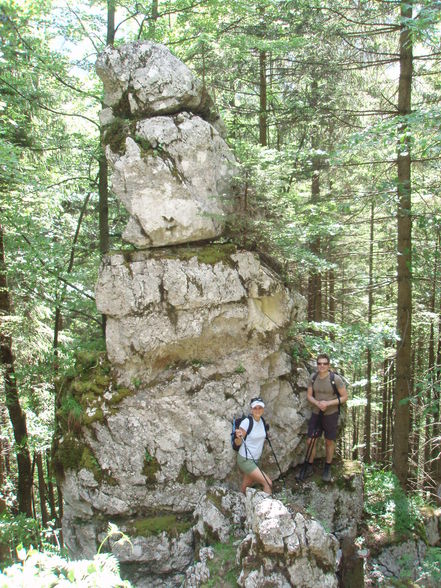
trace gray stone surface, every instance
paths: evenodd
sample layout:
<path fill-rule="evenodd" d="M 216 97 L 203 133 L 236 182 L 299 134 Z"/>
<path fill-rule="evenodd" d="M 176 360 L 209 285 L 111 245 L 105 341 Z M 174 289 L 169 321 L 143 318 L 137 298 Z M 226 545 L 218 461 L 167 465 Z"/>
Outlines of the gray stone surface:
<path fill-rule="evenodd" d="M 293 497 L 296 507 L 305 509 L 316 518 L 331 532 L 340 540 L 346 537 L 353 539 L 357 536 L 363 514 L 364 492 L 363 471 L 360 462 L 346 460 L 332 465 L 333 483 L 325 485 L 321 480 L 322 464 L 316 464 L 316 474 L 313 478 L 309 478 L 304 482 L 296 485 Z"/>
<path fill-rule="evenodd" d="M 107 155 L 112 171 L 112 189 L 130 213 L 131 219 L 123 234 L 124 239 L 140 247 L 156 247 L 164 245 L 209 239 L 219 236 L 223 229 L 223 219 L 225 211 L 231 210 L 235 195 L 235 176 L 238 172 L 234 157 L 225 142 L 211 124 L 199 117 L 188 113 L 182 113 L 173 117 L 165 116 L 150 118 L 137 122 L 134 134 L 125 139 L 124 153 L 113 153 L 110 146 L 107 147 Z"/>
<path fill-rule="evenodd" d="M 210 102 L 204 91 L 202 84 L 192 73 L 186 65 L 179 60 L 164 46 L 148 41 L 143 41 L 114 47 L 108 46 L 97 59 L 96 70 L 104 85 L 104 104 L 121 111 L 127 116 L 151 116 L 157 114 L 169 114 L 184 110 L 198 112 L 206 110 Z"/>
<path fill-rule="evenodd" d="M 237 532 L 243 537 L 243 528 L 246 516 L 245 505 L 245 497 L 240 493 L 221 487 L 212 487 L 207 490 L 198 503 L 193 513 L 196 523 L 193 529 L 197 540 L 203 544 L 216 542 L 227 543 L 232 535 Z"/>
<path fill-rule="evenodd" d="M 421 566 L 426 553 L 427 547 L 423 541 L 419 540 L 410 540 L 408 541 L 392 545 L 381 550 L 379 554 L 370 560 L 369 565 L 370 570 L 369 575 L 371 579 L 375 581 L 377 586 L 389 586 L 391 579 L 397 580 L 406 578 L 416 581 L 422 573 Z M 422 583 L 418 584 L 422 586 L 432 586 L 432 584 Z"/>
<path fill-rule="evenodd" d="M 254 588 L 296 586 L 296 588 L 309 588 L 313 586 L 336 588 L 338 584 L 336 575 L 338 542 L 333 535 L 326 532 L 320 523 L 299 513 L 293 515 L 282 502 L 263 493 L 248 489 L 246 499 L 247 524 L 248 534 L 239 546 L 238 557 L 241 567 L 241 572 L 238 581 L 239 585 L 245 588 Z"/>

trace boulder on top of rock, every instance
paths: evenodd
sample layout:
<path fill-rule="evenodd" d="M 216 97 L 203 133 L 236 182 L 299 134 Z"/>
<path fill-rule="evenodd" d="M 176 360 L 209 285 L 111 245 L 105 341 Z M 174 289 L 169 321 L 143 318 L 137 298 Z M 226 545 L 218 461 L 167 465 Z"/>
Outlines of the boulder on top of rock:
<path fill-rule="evenodd" d="M 138 118 L 160 114 L 170 114 L 185 110 L 203 115 L 207 120 L 216 118 L 211 100 L 208 96 L 201 81 L 197 79 L 186 65 L 175 57 L 165 46 L 148 41 L 125 44 L 117 47 L 109 46 L 100 54 L 96 63 L 96 70 L 104 85 L 104 104 L 113 108 L 115 114 L 129 118 Z"/>

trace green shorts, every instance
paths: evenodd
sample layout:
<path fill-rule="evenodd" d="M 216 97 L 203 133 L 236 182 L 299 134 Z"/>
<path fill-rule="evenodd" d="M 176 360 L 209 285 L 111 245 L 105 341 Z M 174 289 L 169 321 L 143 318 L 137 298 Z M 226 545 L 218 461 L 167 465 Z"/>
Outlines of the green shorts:
<path fill-rule="evenodd" d="M 258 466 L 252 459 L 247 459 L 242 456 L 238 453 L 237 458 L 237 464 L 241 472 L 245 474 L 249 474 L 253 472 Z M 257 461 L 258 465 L 259 461 Z"/>

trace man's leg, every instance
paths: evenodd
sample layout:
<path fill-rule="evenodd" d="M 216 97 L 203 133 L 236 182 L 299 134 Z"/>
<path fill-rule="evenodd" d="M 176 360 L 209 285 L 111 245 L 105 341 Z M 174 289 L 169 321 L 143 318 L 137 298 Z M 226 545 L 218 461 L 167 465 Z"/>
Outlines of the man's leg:
<path fill-rule="evenodd" d="M 326 455 L 326 463 L 327 463 L 331 464 L 332 462 L 335 449 L 335 441 L 329 439 L 325 439 Z"/>
<path fill-rule="evenodd" d="M 323 420 L 323 426 L 325 433 L 325 440 L 326 460 L 322 477 L 323 480 L 327 482 L 331 481 L 332 477 L 331 472 L 331 466 L 334 454 L 335 448 L 335 441 L 337 433 L 338 417 L 338 413 L 333 413 L 333 414 L 325 416 Z"/>

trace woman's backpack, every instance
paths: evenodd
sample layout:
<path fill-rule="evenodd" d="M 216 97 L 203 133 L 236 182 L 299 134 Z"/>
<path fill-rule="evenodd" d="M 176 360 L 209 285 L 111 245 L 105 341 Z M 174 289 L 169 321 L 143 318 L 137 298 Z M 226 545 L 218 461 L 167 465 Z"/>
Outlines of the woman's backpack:
<path fill-rule="evenodd" d="M 236 430 L 239 428 L 242 421 L 247 418 L 249 419 L 249 423 L 246 435 L 247 437 L 251 432 L 253 427 L 254 421 L 252 415 L 245 416 L 247 415 L 242 414 L 242 416 L 237 418 L 233 418 L 232 423 L 232 429 L 230 437 L 232 447 L 234 451 L 238 451 L 240 447 L 234 443 Z M 264 425 L 266 434 L 266 438 L 268 438 L 269 425 L 267 425 L 263 417 L 261 417 L 262 421 Z"/>

